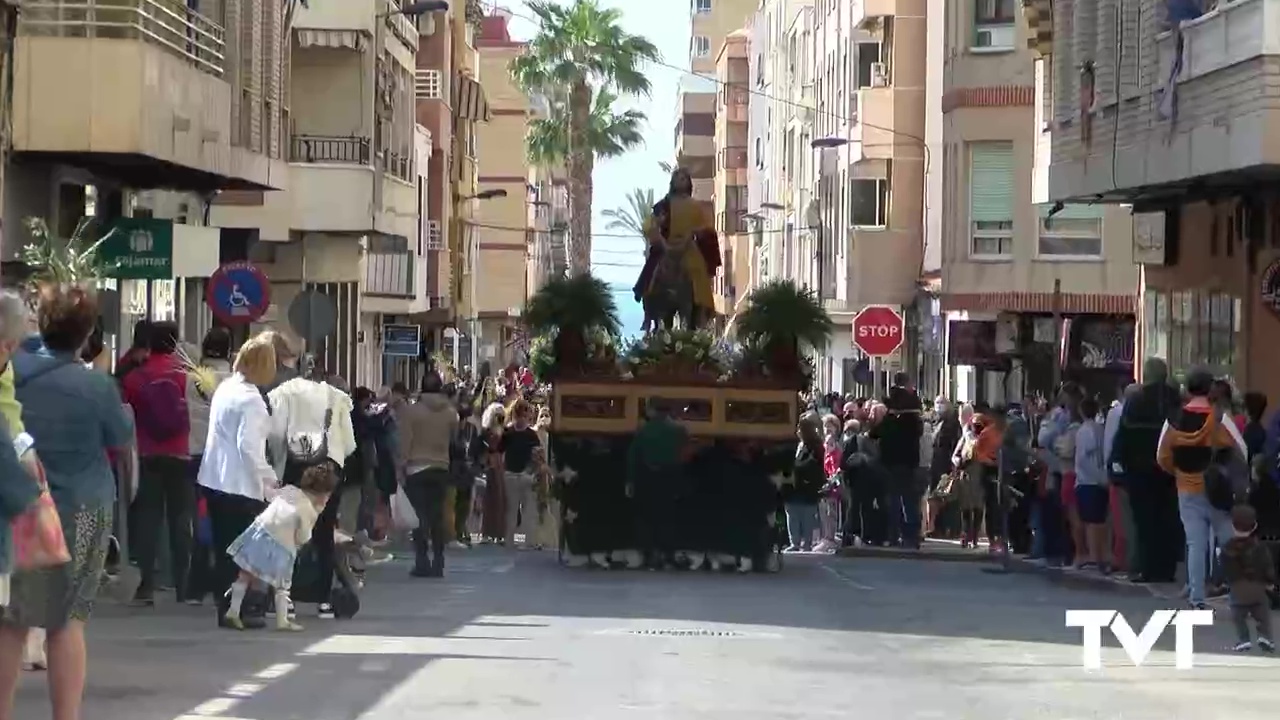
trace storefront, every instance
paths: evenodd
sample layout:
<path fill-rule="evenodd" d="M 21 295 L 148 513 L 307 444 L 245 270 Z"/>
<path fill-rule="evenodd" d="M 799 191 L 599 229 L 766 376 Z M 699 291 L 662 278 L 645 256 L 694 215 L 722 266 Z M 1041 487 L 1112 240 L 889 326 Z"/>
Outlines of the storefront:
<path fill-rule="evenodd" d="M 1213 201 L 1190 202 L 1161 211 L 1135 214 L 1135 260 L 1143 264 L 1144 299 L 1140 327 L 1141 357 L 1164 357 L 1175 374 L 1205 364 L 1217 375 L 1231 379 L 1240 392 L 1261 391 L 1269 397 L 1273 407 L 1280 402 L 1280 377 L 1275 357 L 1280 344 L 1280 311 L 1272 285 L 1280 284 L 1280 200 L 1259 200 L 1252 204 L 1241 196 L 1227 196 Z"/>

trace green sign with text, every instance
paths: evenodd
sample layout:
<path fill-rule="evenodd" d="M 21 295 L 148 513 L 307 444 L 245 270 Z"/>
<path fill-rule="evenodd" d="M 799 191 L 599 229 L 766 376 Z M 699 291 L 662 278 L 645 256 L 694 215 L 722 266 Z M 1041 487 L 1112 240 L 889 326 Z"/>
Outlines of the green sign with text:
<path fill-rule="evenodd" d="M 121 218 L 114 223 L 99 248 L 99 258 L 106 267 L 108 276 L 118 279 L 171 279 L 173 268 L 173 224 L 171 220 L 147 218 Z"/>

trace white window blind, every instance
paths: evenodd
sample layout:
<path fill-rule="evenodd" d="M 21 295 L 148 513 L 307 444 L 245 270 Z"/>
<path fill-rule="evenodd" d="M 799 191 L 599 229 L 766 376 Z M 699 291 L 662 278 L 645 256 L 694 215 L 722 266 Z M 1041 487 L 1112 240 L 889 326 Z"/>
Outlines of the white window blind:
<path fill-rule="evenodd" d="M 969 213 L 972 240 L 971 251 L 975 256 L 1006 256 L 1012 254 L 1015 175 L 1013 142 L 982 142 L 970 144 Z"/>
<path fill-rule="evenodd" d="M 1037 252 L 1041 257 L 1082 258 L 1101 258 L 1103 253 L 1103 217 L 1106 209 L 1103 205 L 1069 204 L 1050 217 L 1053 203 L 1040 205 L 1037 209 L 1039 217 Z"/>

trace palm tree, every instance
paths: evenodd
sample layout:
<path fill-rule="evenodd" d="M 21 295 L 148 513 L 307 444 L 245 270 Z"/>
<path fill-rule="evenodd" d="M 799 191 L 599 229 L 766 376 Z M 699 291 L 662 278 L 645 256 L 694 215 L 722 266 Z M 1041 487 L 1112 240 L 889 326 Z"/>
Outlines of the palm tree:
<path fill-rule="evenodd" d="M 627 197 L 627 207 L 603 210 L 602 215 L 609 220 L 605 229 L 624 231 L 641 237 L 644 233 L 644 223 L 652 213 L 652 209 L 655 203 L 655 194 L 653 190 L 636 188 Z"/>
<path fill-rule="evenodd" d="M 634 110 L 615 115 L 610 108 L 619 95 L 649 96 L 650 84 L 643 71 L 644 63 L 660 58 L 656 46 L 645 38 L 627 33 L 620 26 L 621 12 L 600 7 L 598 0 L 577 0 L 564 7 L 551 0 L 529 0 L 526 7 L 539 20 L 540 30 L 528 44 L 526 53 L 512 61 L 510 68 L 513 79 L 526 93 L 548 95 L 553 109 L 545 124 L 534 124 L 528 139 L 531 160 L 564 162 L 570 187 L 569 262 L 571 273 L 590 272 L 592 197 L 592 174 L 596 158 L 622 153 L 641 142 L 638 126 L 644 115 Z M 562 129 L 552 130 L 550 123 L 563 125 Z"/>

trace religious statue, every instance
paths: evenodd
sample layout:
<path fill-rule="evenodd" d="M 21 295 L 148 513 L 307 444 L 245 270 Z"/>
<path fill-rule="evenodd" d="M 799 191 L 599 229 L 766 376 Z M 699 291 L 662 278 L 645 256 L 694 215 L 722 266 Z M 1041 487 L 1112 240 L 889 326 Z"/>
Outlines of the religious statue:
<path fill-rule="evenodd" d="M 646 261 L 634 289 L 636 299 L 644 304 L 645 312 L 645 331 L 652 331 L 662 327 L 671 329 L 678 315 L 686 328 L 696 329 L 706 324 L 714 314 L 714 301 L 711 281 L 721 264 L 717 234 L 703 204 L 692 198 L 692 178 L 685 169 L 677 169 L 672 174 L 668 194 L 653 207 L 653 214 L 645 221 L 645 235 L 648 245 Z"/>

